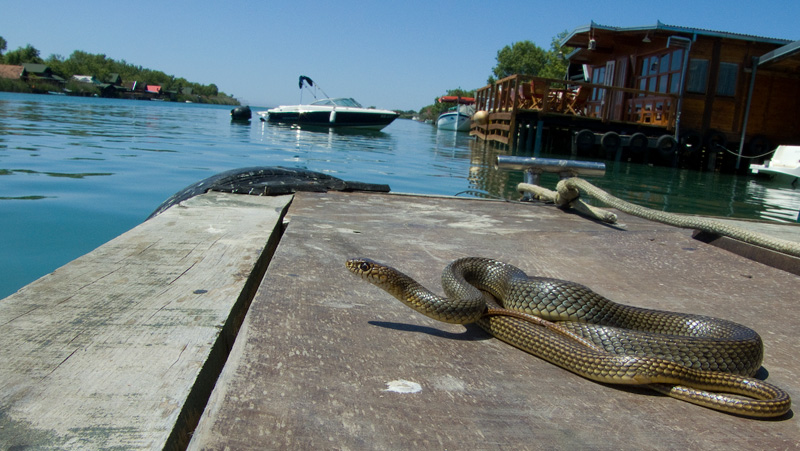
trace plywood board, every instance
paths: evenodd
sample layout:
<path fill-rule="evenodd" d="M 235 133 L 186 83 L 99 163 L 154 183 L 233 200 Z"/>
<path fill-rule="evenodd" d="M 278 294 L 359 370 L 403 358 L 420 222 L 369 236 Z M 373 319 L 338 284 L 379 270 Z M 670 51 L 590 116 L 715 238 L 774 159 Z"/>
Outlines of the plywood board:
<path fill-rule="evenodd" d="M 249 274 L 265 265 L 262 256 L 280 233 L 283 213 L 292 197 L 264 198 L 210 192 L 182 203 L 0 301 L 0 322 L 3 340 L 0 357 L 0 449 L 45 448 L 80 449 L 159 449 L 180 444 L 199 416 L 228 352 L 236 314 L 241 315 L 254 290 Z"/>
<path fill-rule="evenodd" d="M 472 255 L 496 258 L 518 266 L 530 274 L 561 278 L 584 284 L 620 303 L 723 317 L 750 326 L 762 334 L 765 346 L 764 366 L 771 382 L 800 397 L 800 363 L 796 360 L 800 314 L 795 307 L 800 278 L 692 239 L 691 232 L 647 222 L 620 213 L 623 229 L 596 223 L 551 207 L 473 200 L 387 195 L 298 193 L 289 211 L 290 222 L 190 444 L 191 449 L 769 449 L 793 447 L 800 441 L 800 430 L 791 415 L 778 421 L 760 421 L 727 415 L 639 389 L 598 384 L 568 372 L 489 337 L 477 327 L 441 323 L 414 312 L 384 292 L 351 275 L 343 266 L 347 257 L 362 256 L 390 263 L 439 293 L 441 269 L 453 259 Z M 420 385 L 407 394 L 390 390 L 401 380 Z"/>

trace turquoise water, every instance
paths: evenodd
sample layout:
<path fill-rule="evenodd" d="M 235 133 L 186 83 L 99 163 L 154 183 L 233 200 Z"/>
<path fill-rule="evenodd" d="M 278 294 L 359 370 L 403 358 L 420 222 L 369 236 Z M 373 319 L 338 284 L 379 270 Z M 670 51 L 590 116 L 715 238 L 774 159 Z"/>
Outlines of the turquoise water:
<path fill-rule="evenodd" d="M 494 170 L 495 157 L 505 153 L 462 133 L 438 132 L 430 125 L 399 119 L 382 131 L 362 134 L 308 131 L 254 121 L 244 124 L 230 122 L 229 107 L 173 103 L 0 93 L 0 299 L 142 222 L 163 200 L 186 186 L 216 173 L 234 168 L 259 165 L 297 167 L 328 173 L 349 180 L 389 184 L 395 192 L 452 195 L 485 195 L 518 198 L 514 188 L 522 179 L 521 174 Z M 591 181 L 624 199 L 667 211 L 745 218 L 794 221 L 800 208 L 800 190 L 750 178 L 623 163 L 610 164 L 605 177 Z M 544 176 L 542 184 L 552 188 L 557 179 Z"/>

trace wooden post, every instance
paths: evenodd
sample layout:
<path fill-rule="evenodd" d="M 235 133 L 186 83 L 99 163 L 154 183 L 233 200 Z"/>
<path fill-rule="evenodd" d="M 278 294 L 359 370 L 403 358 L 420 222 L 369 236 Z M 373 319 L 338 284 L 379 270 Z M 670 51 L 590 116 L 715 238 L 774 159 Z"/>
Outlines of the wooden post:
<path fill-rule="evenodd" d="M 543 122 L 540 116 L 537 122 L 536 129 L 536 134 L 534 148 L 534 157 L 538 157 L 540 155 L 542 146 L 542 136 Z"/>

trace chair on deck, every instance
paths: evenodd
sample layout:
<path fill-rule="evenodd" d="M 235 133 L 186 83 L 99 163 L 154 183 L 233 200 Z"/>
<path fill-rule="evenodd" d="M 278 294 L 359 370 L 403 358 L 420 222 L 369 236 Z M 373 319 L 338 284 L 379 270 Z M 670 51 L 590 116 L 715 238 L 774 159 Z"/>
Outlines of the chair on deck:
<path fill-rule="evenodd" d="M 530 83 L 523 83 L 518 87 L 520 101 L 519 105 L 519 109 L 531 109 L 533 106 L 532 88 Z"/>
<path fill-rule="evenodd" d="M 565 106 L 565 113 L 569 114 L 580 115 L 584 115 L 584 107 L 589 98 L 591 91 L 591 89 L 583 86 L 579 86 L 568 101 Z"/>
<path fill-rule="evenodd" d="M 531 94 L 532 104 L 530 108 L 533 109 L 544 109 L 545 103 L 546 83 L 540 82 L 542 81 L 536 82 L 535 80 L 530 82 L 529 86 L 532 91 Z"/>

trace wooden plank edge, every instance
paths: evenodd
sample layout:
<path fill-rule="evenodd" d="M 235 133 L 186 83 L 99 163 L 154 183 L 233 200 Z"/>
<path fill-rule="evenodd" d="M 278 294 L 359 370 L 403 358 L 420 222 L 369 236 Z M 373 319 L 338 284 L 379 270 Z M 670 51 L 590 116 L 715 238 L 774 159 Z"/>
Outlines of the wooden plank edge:
<path fill-rule="evenodd" d="M 225 323 L 210 351 L 208 358 L 199 372 L 194 384 L 189 392 L 173 428 L 162 449 L 167 450 L 185 450 L 210 398 L 212 392 L 225 365 L 254 297 L 274 255 L 285 230 L 285 218 L 293 199 L 284 206 L 265 246 L 247 279 L 241 292 L 231 310 L 231 314 Z"/>
<path fill-rule="evenodd" d="M 722 236 L 712 233 L 695 230 L 692 237 L 697 240 L 714 246 L 743 257 L 786 272 L 800 276 L 800 258 L 747 243 L 731 238 Z"/>

